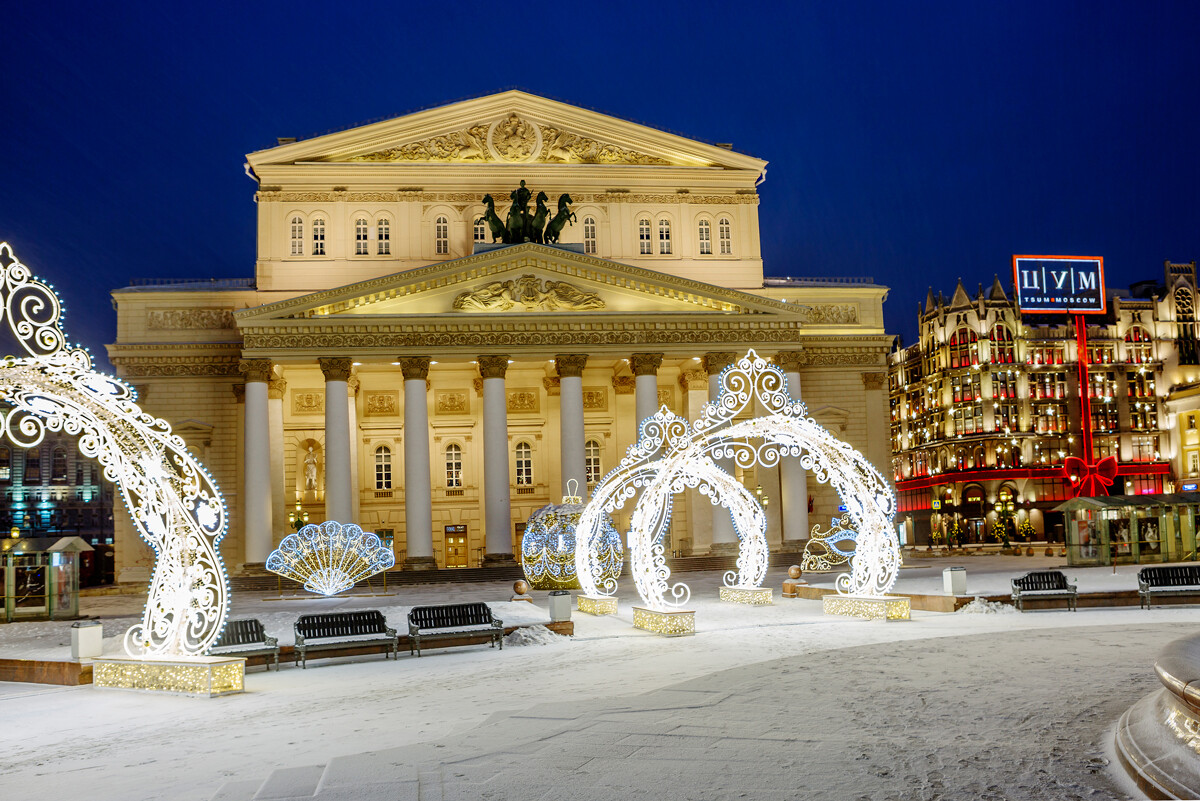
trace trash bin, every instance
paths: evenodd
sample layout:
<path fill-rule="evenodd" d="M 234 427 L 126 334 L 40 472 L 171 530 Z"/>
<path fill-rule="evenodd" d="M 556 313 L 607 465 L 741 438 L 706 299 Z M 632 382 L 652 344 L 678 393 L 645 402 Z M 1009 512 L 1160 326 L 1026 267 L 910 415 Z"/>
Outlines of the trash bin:
<path fill-rule="evenodd" d="M 944 592 L 951 595 L 966 595 L 966 572 L 965 567 L 950 567 L 943 570 L 943 580 Z"/>
<path fill-rule="evenodd" d="M 98 657 L 102 655 L 103 645 L 103 630 L 100 621 L 89 620 L 74 623 L 71 627 L 71 656 L 73 660 Z"/>
<path fill-rule="evenodd" d="M 551 621 L 556 622 L 570 621 L 571 617 L 571 597 L 569 592 L 565 590 L 556 590 L 549 593 L 549 612 Z"/>

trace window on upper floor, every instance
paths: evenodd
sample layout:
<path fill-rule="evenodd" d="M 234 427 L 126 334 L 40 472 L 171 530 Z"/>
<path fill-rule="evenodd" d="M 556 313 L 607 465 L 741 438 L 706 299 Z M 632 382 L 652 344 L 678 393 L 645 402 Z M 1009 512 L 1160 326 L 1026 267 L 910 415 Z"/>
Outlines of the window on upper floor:
<path fill-rule="evenodd" d="M 639 243 L 639 253 L 642 255 L 652 254 L 651 225 L 649 218 L 643 218 L 638 221 Z"/>
<path fill-rule="evenodd" d="M 446 488 L 459 488 L 463 486 L 462 471 L 462 450 L 459 445 L 452 443 L 445 448 L 446 484 Z"/>
<path fill-rule="evenodd" d="M 729 218 L 721 218 L 718 223 L 718 230 L 720 251 L 720 255 L 732 255 L 731 232 L 731 224 Z"/>
<path fill-rule="evenodd" d="M 358 218 L 355 222 L 355 255 L 368 255 L 369 251 L 368 230 L 369 232 L 368 220 L 364 218 Z"/>
<path fill-rule="evenodd" d="M 380 218 L 377 222 L 377 255 L 390 255 L 390 221 L 386 218 Z"/>
<path fill-rule="evenodd" d="M 597 252 L 596 229 L 596 221 L 592 216 L 584 217 L 583 225 L 584 252 L 587 254 L 594 254 Z"/>
<path fill-rule="evenodd" d="M 671 227 L 670 220 L 664 218 L 660 220 L 658 226 L 659 248 L 658 253 L 666 255 L 672 253 L 671 234 Z"/>
<path fill-rule="evenodd" d="M 393 488 L 392 479 L 392 458 L 391 449 L 385 445 L 379 445 L 375 451 L 375 490 L 389 490 Z"/>
<path fill-rule="evenodd" d="M 1014 360 L 1014 347 L 1012 334 L 1009 328 L 1002 324 L 996 324 L 990 332 L 991 362 L 997 364 L 1011 364 Z"/>
<path fill-rule="evenodd" d="M 449 252 L 448 235 L 448 219 L 444 216 L 438 216 L 435 221 L 435 253 L 438 255 L 447 255 Z"/>
<path fill-rule="evenodd" d="M 473 241 L 477 243 L 482 243 L 486 242 L 487 227 L 485 222 L 482 217 L 477 219 L 476 219 L 473 225 Z"/>
<path fill-rule="evenodd" d="M 601 448 L 600 443 L 596 440 L 592 439 L 585 442 L 585 478 L 589 486 L 593 485 L 601 479 Z"/>
<path fill-rule="evenodd" d="M 296 256 L 303 255 L 303 219 L 299 216 L 293 216 L 290 223 L 290 255 Z"/>
<path fill-rule="evenodd" d="M 978 364 L 978 338 L 975 332 L 969 328 L 963 327 L 954 332 L 951 336 L 949 344 L 950 348 L 950 368 L 967 367 Z"/>
<path fill-rule="evenodd" d="M 41 480 L 40 453 L 36 448 L 26 453 L 25 463 L 24 482 L 27 485 L 40 484 Z"/>
<path fill-rule="evenodd" d="M 1130 363 L 1148 363 L 1153 361 L 1152 344 L 1150 334 L 1144 327 L 1135 325 L 1131 327 L 1124 337 L 1126 352 L 1126 361 Z"/>
<path fill-rule="evenodd" d="M 0 449 L 0 482 L 7 482 L 11 481 L 11 452 L 6 446 Z"/>
<path fill-rule="evenodd" d="M 58 482 L 65 482 L 68 475 L 68 470 L 67 455 L 65 449 L 61 448 L 55 448 L 52 454 L 52 469 L 51 480 Z"/>
<path fill-rule="evenodd" d="M 712 255 L 712 250 L 711 225 L 709 221 L 701 219 L 698 223 L 699 253 L 702 255 Z"/>
<path fill-rule="evenodd" d="M 525 442 L 519 442 L 515 448 L 515 474 L 517 486 L 533 486 L 532 463 L 532 449 L 529 443 Z"/>
<path fill-rule="evenodd" d="M 325 255 L 325 220 L 322 218 L 315 218 L 312 223 L 313 243 L 312 255 Z"/>

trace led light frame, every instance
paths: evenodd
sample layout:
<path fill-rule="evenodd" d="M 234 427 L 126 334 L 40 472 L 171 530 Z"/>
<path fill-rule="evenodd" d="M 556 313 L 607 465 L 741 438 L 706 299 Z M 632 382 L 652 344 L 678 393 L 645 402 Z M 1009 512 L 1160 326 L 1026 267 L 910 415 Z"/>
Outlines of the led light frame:
<path fill-rule="evenodd" d="M 310 592 L 326 596 L 332 596 L 352 588 L 357 581 L 392 568 L 395 564 L 395 556 L 390 547 L 385 546 L 376 534 L 364 531 L 359 525 L 328 520 L 318 524 L 306 525 L 299 531 L 284 538 L 266 560 L 265 567 L 269 571 L 296 581 Z"/>

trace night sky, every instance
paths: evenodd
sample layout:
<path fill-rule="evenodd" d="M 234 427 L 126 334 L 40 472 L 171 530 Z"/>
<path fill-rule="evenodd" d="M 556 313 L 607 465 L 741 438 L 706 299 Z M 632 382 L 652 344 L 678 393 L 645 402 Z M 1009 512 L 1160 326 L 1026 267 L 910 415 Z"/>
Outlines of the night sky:
<path fill-rule="evenodd" d="M 3 28 L 0 235 L 35 272 L 56 285 L 66 298 L 68 335 L 100 354 L 116 333 L 109 291 L 139 277 L 250 277 L 254 261 L 255 185 L 243 172 L 244 154 L 273 145 L 277 136 L 306 136 L 514 87 L 735 149 L 770 161 L 760 208 L 765 268 L 772 276 L 870 276 L 892 288 L 885 308 L 889 330 L 912 342 L 917 305 L 929 285 L 950 295 L 959 276 L 970 289 L 1010 273 L 1012 253 L 1103 255 L 1110 287 L 1162 276 L 1162 262 L 1200 259 L 1200 3 L 1015 2 L 657 3 L 334 4 L 295 1 L 284 4 L 7 3 Z"/>

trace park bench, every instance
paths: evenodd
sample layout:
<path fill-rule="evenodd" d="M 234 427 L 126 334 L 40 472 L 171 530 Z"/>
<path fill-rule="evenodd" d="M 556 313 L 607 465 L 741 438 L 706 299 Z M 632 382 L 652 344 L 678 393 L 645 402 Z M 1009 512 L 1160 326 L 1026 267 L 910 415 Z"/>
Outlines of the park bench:
<path fill-rule="evenodd" d="M 1066 577 L 1061 571 L 1053 570 L 1051 571 L 1032 571 L 1020 578 L 1011 580 L 1013 602 L 1019 611 L 1024 611 L 1023 604 L 1026 599 L 1049 599 L 1066 598 L 1070 611 L 1077 611 L 1077 587 L 1068 583 Z"/>
<path fill-rule="evenodd" d="M 276 671 L 278 671 L 280 647 L 276 638 L 267 635 L 261 622 L 257 619 L 228 620 L 220 638 L 209 650 L 210 655 L 251 657 L 252 656 L 267 656 L 273 658 Z M 266 668 L 270 669 L 269 661 Z"/>
<path fill-rule="evenodd" d="M 493 648 L 498 642 L 502 651 L 503 624 L 501 620 L 494 618 L 490 609 L 486 603 L 475 602 L 447 605 L 414 607 L 408 614 L 409 627 L 410 655 L 414 651 L 419 658 L 422 640 L 428 641 L 460 639 L 473 634 L 484 633 Z"/>
<path fill-rule="evenodd" d="M 1153 595 L 1181 595 L 1200 594 L 1200 564 L 1157 566 L 1142 568 L 1138 574 L 1138 584 L 1139 604 L 1150 610 Z"/>
<path fill-rule="evenodd" d="M 312 614 L 300 616 L 294 625 L 295 633 L 295 651 L 301 663 L 302 669 L 306 668 L 307 651 L 354 649 L 364 646 L 379 645 L 389 646 L 393 659 L 398 655 L 398 631 L 387 626 L 386 617 L 378 610 L 359 610 L 350 612 Z M 383 651 L 387 659 L 387 648 Z"/>

